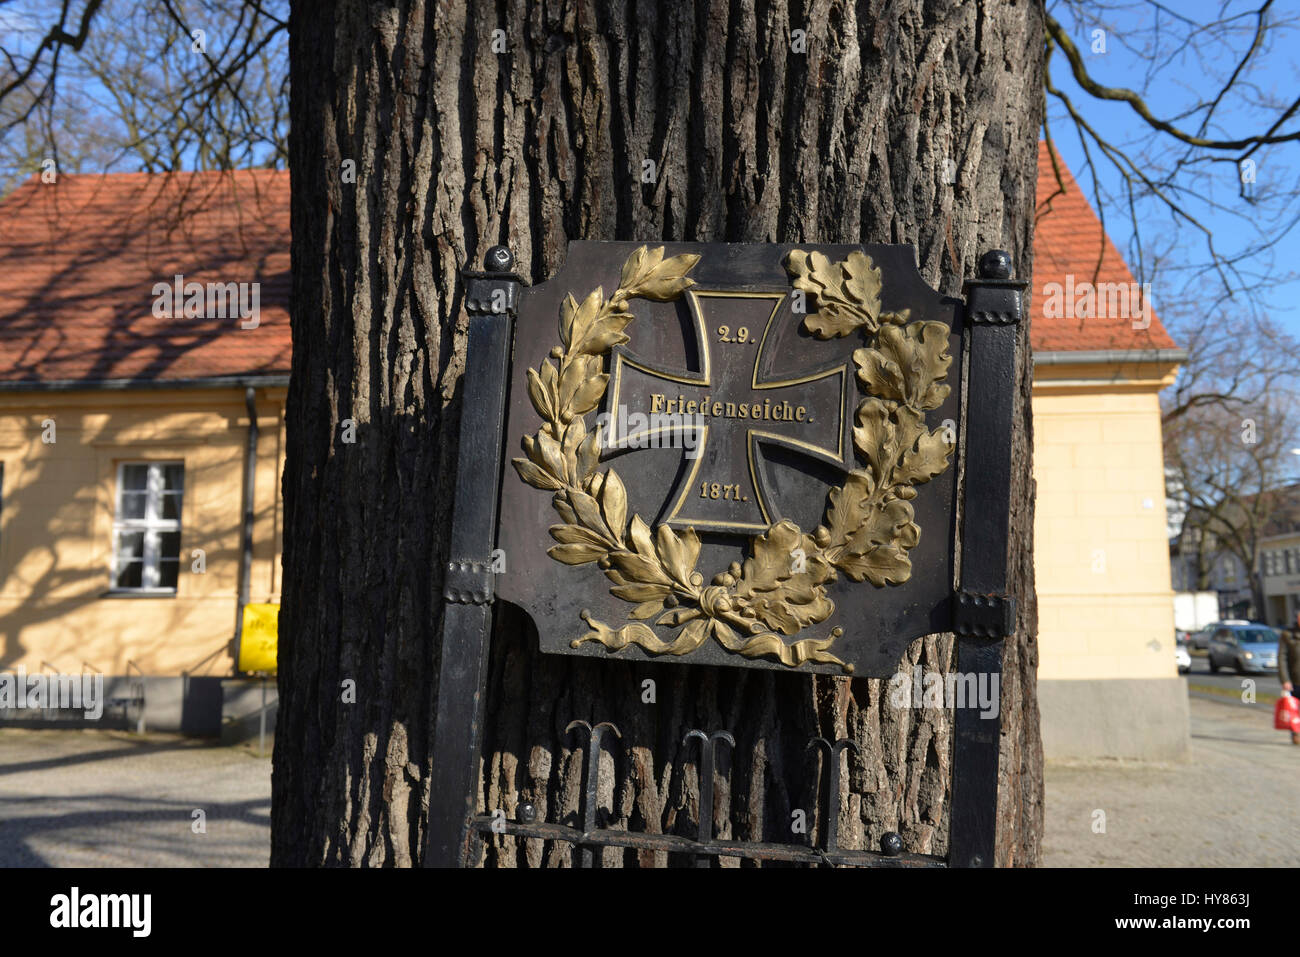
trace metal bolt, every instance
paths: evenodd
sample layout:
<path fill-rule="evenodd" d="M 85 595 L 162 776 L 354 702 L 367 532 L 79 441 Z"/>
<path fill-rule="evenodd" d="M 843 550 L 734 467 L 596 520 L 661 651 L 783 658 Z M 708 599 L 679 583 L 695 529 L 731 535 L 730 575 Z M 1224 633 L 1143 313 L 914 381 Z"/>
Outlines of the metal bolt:
<path fill-rule="evenodd" d="M 884 854 L 891 857 L 900 855 L 902 851 L 902 843 L 900 835 L 891 831 L 884 834 L 881 840 L 881 848 Z"/>
<path fill-rule="evenodd" d="M 535 806 L 527 801 L 519 805 L 517 811 L 517 819 L 519 823 L 526 824 L 531 824 L 535 822 L 537 814 Z"/>
<path fill-rule="evenodd" d="M 514 257 L 510 250 L 504 245 L 493 245 L 487 252 L 485 256 L 485 269 L 490 272 L 508 272 L 514 263 Z"/>

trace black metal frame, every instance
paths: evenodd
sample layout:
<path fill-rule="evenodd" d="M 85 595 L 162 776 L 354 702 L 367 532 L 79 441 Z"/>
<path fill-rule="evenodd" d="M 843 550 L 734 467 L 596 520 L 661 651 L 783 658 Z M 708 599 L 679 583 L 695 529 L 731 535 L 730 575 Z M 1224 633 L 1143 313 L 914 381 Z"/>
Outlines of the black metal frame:
<path fill-rule="evenodd" d="M 595 867 L 597 848 L 610 846 L 693 856 L 700 867 L 722 857 L 840 866 L 990 866 L 994 862 L 1001 707 L 988 719 L 974 706 L 955 708 L 949 857 L 903 854 L 897 833 L 885 834 L 881 852 L 842 850 L 837 846 L 839 755 L 854 742 L 811 739 L 826 748 L 829 768 L 827 823 L 822 847 L 715 839 L 711 814 L 700 814 L 696 839 L 598 827 L 597 771 L 606 728 L 621 736 L 611 723 L 572 722 L 566 730 L 588 729 L 581 828 L 535 821 L 531 805 L 523 805 L 518 822 L 476 813 L 486 672 L 488 665 L 494 591 L 491 553 L 495 546 L 505 437 L 503 431 L 514 320 L 522 280 L 510 271 L 514 258 L 504 246 L 493 246 L 486 256 L 486 272 L 465 271 L 469 335 L 451 548 L 444 589 L 444 611 L 425 866 L 458 867 L 477 859 L 475 842 L 488 832 L 566 842 L 576 850 L 580 867 Z M 980 259 L 980 278 L 965 282 L 968 372 L 963 415 L 965 432 L 979 440 L 965 443 L 960 586 L 951 599 L 953 631 L 958 636 L 957 671 L 1001 677 L 1004 639 L 1015 631 L 1015 598 L 1007 593 L 1011 459 L 1017 341 L 1025 280 L 1012 280 L 1009 255 L 993 250 Z M 684 740 L 701 739 L 701 808 L 711 808 L 715 749 L 719 740 L 735 745 L 729 732 L 691 729 Z"/>
<path fill-rule="evenodd" d="M 1004 251 L 989 251 L 980 260 L 980 279 L 965 282 L 968 368 L 964 445 L 960 589 L 954 597 L 953 630 L 957 637 L 957 672 L 998 675 L 1000 691 L 1004 638 L 1015 633 L 1016 601 L 1007 591 L 1013 413 L 1016 378 L 1016 350 L 1026 281 L 1011 279 L 1011 261 Z M 964 867 L 993 866 L 995 855 L 1001 702 L 995 719 L 984 718 L 976 707 L 955 708 L 949 864 Z"/>
<path fill-rule="evenodd" d="M 464 272 L 467 290 L 465 304 L 469 322 L 457 477 L 449 559 L 444 582 L 444 617 L 435 720 L 426 866 L 463 866 L 469 834 L 467 823 L 475 811 L 478 784 L 484 691 L 489 656 L 494 585 L 491 552 L 495 548 L 508 371 L 518 293 L 522 280 L 510 271 L 514 258 L 505 247 L 495 246 L 486 255 L 487 272 Z"/>

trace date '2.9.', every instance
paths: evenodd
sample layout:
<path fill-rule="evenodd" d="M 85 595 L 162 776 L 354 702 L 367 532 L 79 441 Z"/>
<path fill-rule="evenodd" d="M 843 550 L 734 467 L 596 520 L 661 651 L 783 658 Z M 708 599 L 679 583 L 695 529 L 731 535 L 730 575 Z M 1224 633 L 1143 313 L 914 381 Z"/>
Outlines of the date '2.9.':
<path fill-rule="evenodd" d="M 750 344 L 756 341 L 749 337 L 749 328 L 742 326 L 737 329 L 734 337 L 731 336 L 731 330 L 729 326 L 723 325 L 717 328 L 717 333 L 719 341 L 724 343 L 745 344 Z"/>

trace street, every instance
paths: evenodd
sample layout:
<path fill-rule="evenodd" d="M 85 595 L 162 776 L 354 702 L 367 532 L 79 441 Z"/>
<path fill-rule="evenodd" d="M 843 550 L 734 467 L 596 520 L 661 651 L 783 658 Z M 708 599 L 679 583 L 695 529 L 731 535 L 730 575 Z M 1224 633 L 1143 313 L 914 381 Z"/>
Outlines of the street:
<path fill-rule="evenodd" d="M 267 866 L 269 849 L 270 761 L 247 747 L 228 748 L 178 736 L 99 731 L 42 731 L 0 728 L 0 866 Z M 1204 660 L 1195 659 L 1191 683 L 1191 736 L 1189 761 L 1173 764 L 1109 761 L 1047 764 L 1044 863 L 1049 866 L 1290 866 L 1300 845 L 1300 825 L 1295 794 L 1300 748 L 1291 746 L 1286 735 L 1271 728 L 1271 703 L 1241 703 L 1239 677 L 1204 673 Z M 1259 681 L 1259 695 L 1277 694 L 1275 677 Z M 1196 692 L 1197 684 L 1215 691 Z"/>
<path fill-rule="evenodd" d="M 1274 702 L 1281 692 L 1281 683 L 1276 671 L 1262 673 L 1239 675 L 1232 671 L 1221 668 L 1217 674 L 1209 672 L 1208 659 L 1202 654 L 1193 652 L 1191 658 L 1191 670 L 1185 677 L 1187 681 L 1191 698 L 1221 699 L 1226 698 L 1235 700 L 1245 705 L 1250 703 L 1241 701 L 1242 695 L 1249 690 L 1253 690 L 1255 701 L 1253 706 L 1272 715 Z"/>
<path fill-rule="evenodd" d="M 1195 694 L 1190 695 L 1191 750 L 1187 762 L 1165 764 L 1117 761 L 1049 762 L 1045 771 L 1046 795 L 1044 865 L 1064 867 L 1200 867 L 1293 866 L 1300 843 L 1300 818 L 1295 788 L 1300 761 L 1300 748 L 1290 744 L 1288 735 L 1273 729 L 1270 704 L 1245 705 L 1231 695 Z M 1193 674 L 1194 683 L 1206 676 Z"/>
<path fill-rule="evenodd" d="M 178 735 L 148 734 L 142 737 L 118 731 L 38 730 L 0 728 L 0 867 L 93 867 L 116 866 L 169 867 L 266 867 L 270 856 L 270 757 L 259 757 L 248 747 L 225 747 Z"/>

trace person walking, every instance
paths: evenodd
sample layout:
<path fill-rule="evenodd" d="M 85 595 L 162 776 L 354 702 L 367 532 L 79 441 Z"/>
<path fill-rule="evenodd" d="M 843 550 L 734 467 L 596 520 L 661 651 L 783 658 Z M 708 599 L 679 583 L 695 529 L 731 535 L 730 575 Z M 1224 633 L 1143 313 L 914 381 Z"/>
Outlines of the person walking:
<path fill-rule="evenodd" d="M 1300 684 L 1300 610 L 1298 610 L 1289 628 L 1280 629 L 1279 638 L 1278 670 L 1282 691 L 1295 695 L 1295 690 Z M 1292 745 L 1300 745 L 1300 734 L 1292 730 L 1291 737 Z"/>

